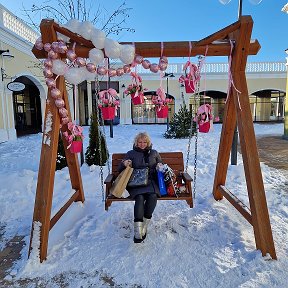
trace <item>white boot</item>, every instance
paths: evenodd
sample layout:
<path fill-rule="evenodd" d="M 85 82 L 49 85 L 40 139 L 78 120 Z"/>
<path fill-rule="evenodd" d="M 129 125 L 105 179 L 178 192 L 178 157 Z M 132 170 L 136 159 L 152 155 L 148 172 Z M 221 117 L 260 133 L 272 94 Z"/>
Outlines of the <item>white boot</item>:
<path fill-rule="evenodd" d="M 134 222 L 134 243 L 141 243 L 143 241 L 142 236 L 143 222 Z"/>
<path fill-rule="evenodd" d="M 152 219 L 148 219 L 144 217 L 143 219 L 142 234 L 142 239 L 144 240 L 146 238 L 147 232 L 147 228 L 151 220 Z"/>

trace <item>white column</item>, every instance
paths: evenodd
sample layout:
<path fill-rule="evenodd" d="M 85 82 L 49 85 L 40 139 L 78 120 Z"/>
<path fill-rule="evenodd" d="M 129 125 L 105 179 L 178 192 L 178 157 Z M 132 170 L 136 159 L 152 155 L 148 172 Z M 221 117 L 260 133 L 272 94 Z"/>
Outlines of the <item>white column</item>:
<path fill-rule="evenodd" d="M 131 97 L 129 96 L 124 95 L 124 93 L 125 87 L 121 87 L 120 85 L 119 98 L 120 96 L 120 124 L 132 124 L 131 109 Z"/>
<path fill-rule="evenodd" d="M 92 113 L 92 87 L 91 82 L 87 82 L 87 90 L 88 106 L 88 113 L 89 119 L 88 123 L 89 125 L 91 124 L 91 120 L 90 117 Z"/>

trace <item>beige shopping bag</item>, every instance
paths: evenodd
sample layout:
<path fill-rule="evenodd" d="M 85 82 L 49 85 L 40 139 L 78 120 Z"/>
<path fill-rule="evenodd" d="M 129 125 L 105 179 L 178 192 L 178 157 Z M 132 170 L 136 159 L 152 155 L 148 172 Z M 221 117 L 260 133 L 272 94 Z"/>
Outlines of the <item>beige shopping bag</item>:
<path fill-rule="evenodd" d="M 110 190 L 110 194 L 118 198 L 121 198 L 123 193 L 125 190 L 128 182 L 133 171 L 133 168 L 129 167 L 131 166 L 128 166 L 120 173 L 114 182 Z"/>

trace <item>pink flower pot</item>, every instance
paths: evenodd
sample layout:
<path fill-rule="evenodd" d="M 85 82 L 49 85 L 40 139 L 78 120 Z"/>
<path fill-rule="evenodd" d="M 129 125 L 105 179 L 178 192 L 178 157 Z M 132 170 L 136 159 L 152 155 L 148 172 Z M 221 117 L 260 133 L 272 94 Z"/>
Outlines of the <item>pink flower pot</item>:
<path fill-rule="evenodd" d="M 185 81 L 185 89 L 186 93 L 194 93 L 195 91 L 195 85 L 194 81 L 188 78 L 186 78 Z"/>
<path fill-rule="evenodd" d="M 168 116 L 168 106 L 163 106 L 165 107 L 161 107 L 160 111 L 157 107 L 156 109 L 156 112 L 157 118 L 167 118 Z"/>
<path fill-rule="evenodd" d="M 199 132 L 204 133 L 208 133 L 210 129 L 210 120 L 209 122 L 205 122 L 202 124 L 200 125 L 199 123 Z"/>
<path fill-rule="evenodd" d="M 73 141 L 70 147 L 70 152 L 73 153 L 80 153 L 82 150 L 82 141 Z"/>
<path fill-rule="evenodd" d="M 136 97 L 134 92 L 134 94 L 131 94 L 131 98 L 133 105 L 140 105 L 144 103 L 144 95 L 141 91 Z"/>
<path fill-rule="evenodd" d="M 103 119 L 106 120 L 113 120 L 115 117 L 115 107 L 101 107 L 102 115 Z"/>

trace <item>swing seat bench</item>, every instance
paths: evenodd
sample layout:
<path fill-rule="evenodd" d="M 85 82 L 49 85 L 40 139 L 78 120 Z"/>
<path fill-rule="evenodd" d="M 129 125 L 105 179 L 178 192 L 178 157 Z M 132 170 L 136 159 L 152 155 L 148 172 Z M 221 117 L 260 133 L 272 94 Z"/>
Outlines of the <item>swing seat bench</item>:
<path fill-rule="evenodd" d="M 187 204 L 193 209 L 193 201 L 191 185 L 192 179 L 190 175 L 184 171 L 184 167 L 183 152 L 159 152 L 162 159 L 163 163 L 168 164 L 174 172 L 176 176 L 177 180 L 177 184 L 185 187 L 185 192 L 180 193 L 176 196 L 163 196 L 157 199 L 159 200 L 186 200 Z M 112 156 L 112 172 L 105 179 L 104 183 L 106 187 L 105 196 L 105 210 L 107 211 L 108 209 L 114 201 L 120 202 L 123 201 L 135 201 L 129 197 L 127 198 L 118 198 L 110 194 L 110 188 L 112 187 L 113 183 L 119 174 L 118 169 L 119 164 L 124 158 L 126 154 L 124 153 L 113 153 Z"/>

